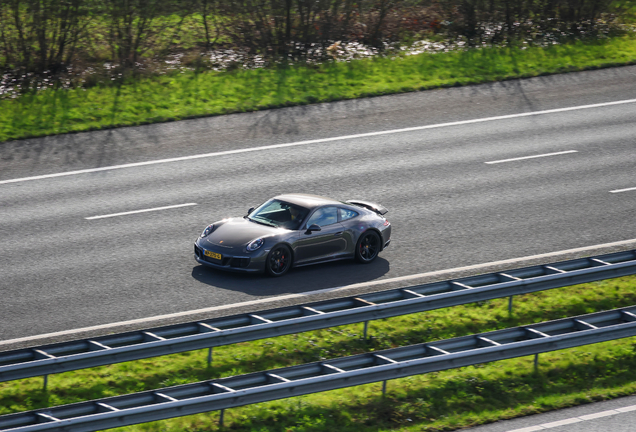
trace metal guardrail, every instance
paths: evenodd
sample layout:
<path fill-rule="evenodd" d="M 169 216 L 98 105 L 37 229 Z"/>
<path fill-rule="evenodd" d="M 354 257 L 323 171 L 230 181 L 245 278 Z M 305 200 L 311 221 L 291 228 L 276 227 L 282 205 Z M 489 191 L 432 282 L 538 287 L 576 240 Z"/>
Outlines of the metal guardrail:
<path fill-rule="evenodd" d="M 408 314 L 498 298 L 512 296 L 627 275 L 636 274 L 636 250 L 615 253 L 470 277 L 366 294 L 362 295 L 264 311 L 257 314 L 243 314 L 196 322 L 112 335 L 33 348 L 0 352 L 0 382 L 56 373 L 236 343 Z"/>
<path fill-rule="evenodd" d="M 0 416 L 0 431 L 26 432 L 54 430 L 59 431 L 89 431 L 117 427 L 263 402 L 437 371 L 602 342 L 636 335 L 636 306 L 473 335 L 301 365 L 155 390 L 8 415 Z"/>

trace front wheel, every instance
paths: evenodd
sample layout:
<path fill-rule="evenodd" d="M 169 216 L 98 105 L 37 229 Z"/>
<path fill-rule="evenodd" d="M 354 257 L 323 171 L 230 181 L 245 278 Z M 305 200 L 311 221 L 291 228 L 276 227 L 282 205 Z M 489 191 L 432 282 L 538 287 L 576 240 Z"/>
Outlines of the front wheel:
<path fill-rule="evenodd" d="M 378 234 L 374 231 L 370 230 L 371 231 L 364 232 L 359 239 L 356 246 L 356 250 L 355 254 L 356 260 L 362 263 L 369 263 L 373 261 L 377 256 L 380 250 L 380 238 Z"/>
<path fill-rule="evenodd" d="M 268 254 L 266 265 L 266 273 L 274 277 L 278 277 L 284 275 L 288 271 L 291 266 L 292 262 L 291 250 L 286 245 L 277 245 Z"/>

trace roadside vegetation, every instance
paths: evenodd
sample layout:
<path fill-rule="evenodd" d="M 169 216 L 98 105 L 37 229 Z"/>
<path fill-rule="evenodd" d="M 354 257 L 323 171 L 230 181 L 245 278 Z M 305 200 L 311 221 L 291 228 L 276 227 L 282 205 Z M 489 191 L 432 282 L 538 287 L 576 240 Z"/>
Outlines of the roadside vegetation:
<path fill-rule="evenodd" d="M 491 0 L 451 0 L 440 2 L 432 0 L 297 0 L 293 1 L 153 0 L 15 0 L 0 3 L 0 141 L 141 124 L 429 89 L 629 64 L 636 62 L 636 42 L 633 24 L 635 7 L 631 0 Z"/>
<path fill-rule="evenodd" d="M 630 64 L 636 63 L 636 34 L 634 30 L 634 3 L 629 0 L 317 0 L 168 0 L 13 0 L 0 2 L 0 143 L 8 140 L 340 100 Z M 224 430 L 243 431 L 437 431 L 448 430 L 636 393 L 636 341 L 631 338 L 540 355 L 539 368 L 535 372 L 531 356 L 389 381 L 385 398 L 380 383 L 226 410 Z M 509 315 L 505 299 L 370 322 L 370 340 L 361 340 L 362 324 L 341 327 L 216 348 L 212 367 L 207 366 L 207 351 L 197 351 L 49 376 L 47 391 L 43 391 L 41 377 L 0 384 L 0 415 L 235 375 L 482 332 L 632 305 L 636 299 L 636 277 L 628 277 L 515 297 L 514 312 Z M 218 431 L 218 412 L 123 428 L 127 431 Z"/>
<path fill-rule="evenodd" d="M 540 354 L 538 371 L 534 369 L 532 356 L 494 362 L 388 381 L 386 398 L 382 396 L 381 383 L 372 384 L 226 410 L 223 429 L 218 427 L 219 412 L 191 416 L 117 429 L 123 431 L 199 431 L 222 430 L 245 431 L 392 431 L 437 431 L 450 430 L 636 393 L 636 337 L 587 346 Z M 369 324 L 369 341 L 361 340 L 362 324 L 352 325 L 215 348 L 212 367 L 207 367 L 207 350 L 196 351 L 49 376 L 48 391 L 42 391 L 42 377 L 0 384 L 0 415 L 216 378 L 231 376 L 412 344 L 416 344 L 633 305 L 636 301 L 636 276 L 631 276 L 515 297 L 513 313 L 509 315 L 507 298 L 375 321 Z"/>
<path fill-rule="evenodd" d="M 604 40 L 521 49 L 517 47 L 493 47 L 431 54 L 425 53 L 408 56 L 380 57 L 344 62 L 330 62 L 314 65 L 295 65 L 266 68 L 200 73 L 192 71 L 128 80 L 118 85 L 30 92 L 17 98 L 0 100 L 0 141 L 64 133 L 152 123 L 215 115 L 382 95 L 441 87 L 471 84 L 636 63 L 636 40 L 631 35 Z"/>

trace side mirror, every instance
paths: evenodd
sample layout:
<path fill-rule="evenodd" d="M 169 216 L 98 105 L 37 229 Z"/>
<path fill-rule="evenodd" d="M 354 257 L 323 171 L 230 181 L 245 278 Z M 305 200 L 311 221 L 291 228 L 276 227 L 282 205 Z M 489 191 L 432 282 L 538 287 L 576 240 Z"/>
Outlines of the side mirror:
<path fill-rule="evenodd" d="M 321 227 L 320 226 L 316 224 L 312 224 L 312 225 L 308 227 L 307 232 L 306 230 L 305 234 L 310 234 L 315 231 L 321 231 Z"/>
<path fill-rule="evenodd" d="M 252 213 L 255 209 L 256 208 L 252 207 L 248 209 L 247 214 L 248 215 Z"/>

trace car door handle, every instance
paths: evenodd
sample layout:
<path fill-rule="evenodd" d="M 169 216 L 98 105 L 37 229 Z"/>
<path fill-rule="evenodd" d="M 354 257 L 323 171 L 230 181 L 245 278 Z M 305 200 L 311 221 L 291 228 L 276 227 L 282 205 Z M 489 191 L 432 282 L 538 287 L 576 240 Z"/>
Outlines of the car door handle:
<path fill-rule="evenodd" d="M 343 231 L 342 231 L 335 233 L 334 236 L 338 236 L 343 234 Z"/>

